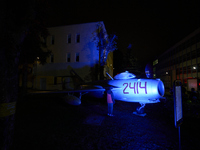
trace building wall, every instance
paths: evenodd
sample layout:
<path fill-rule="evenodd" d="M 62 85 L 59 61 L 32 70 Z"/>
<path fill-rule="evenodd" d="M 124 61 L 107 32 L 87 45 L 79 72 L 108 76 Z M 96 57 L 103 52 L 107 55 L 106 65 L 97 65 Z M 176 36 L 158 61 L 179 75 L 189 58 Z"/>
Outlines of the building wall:
<path fill-rule="evenodd" d="M 190 78 L 199 78 L 200 76 L 200 28 L 199 28 L 169 49 L 164 53 L 160 56 L 158 58 L 158 63 L 154 65 L 154 67 L 156 71 L 156 76 L 162 79 L 166 87 L 172 88 L 174 80 L 181 80 L 184 86 L 187 88 L 187 79 Z"/>
<path fill-rule="evenodd" d="M 97 65 L 99 62 L 99 53 L 96 46 L 94 41 L 95 33 L 97 26 L 98 22 L 94 22 L 92 23 L 88 23 L 63 26 L 48 28 L 50 35 L 46 40 L 47 48 L 52 51 L 52 55 L 47 60 L 47 64 L 43 65 L 36 63 L 34 70 L 35 76 L 34 84 L 34 88 L 44 90 L 52 90 L 71 89 L 75 88 L 79 83 L 83 82 L 87 82 L 98 79 L 97 76 Z M 110 70 L 111 76 L 113 71 L 111 64 L 113 64 L 112 60 L 113 58 L 111 53 L 108 57 L 108 62 Z M 80 34 L 80 40 L 77 42 L 76 36 Z M 71 42 L 68 40 L 71 35 Z M 68 57 L 70 53 L 70 62 Z M 103 23 L 104 22 L 100 22 L 105 27 Z M 78 62 L 76 61 L 78 57 Z M 42 86 L 45 84 L 47 86 Z"/>
<path fill-rule="evenodd" d="M 90 62 L 92 63 L 98 60 L 96 48 L 93 41 L 93 37 L 95 36 L 96 25 L 99 23 L 97 22 L 93 23 L 89 23 L 73 25 L 57 27 L 49 28 L 50 35 L 52 35 L 47 38 L 47 45 L 50 50 L 51 48 L 53 55 L 54 53 L 55 62 L 53 63 L 65 63 L 66 61 L 66 55 L 67 53 L 71 53 L 71 63 L 75 62 L 75 53 L 79 52 L 81 57 L 80 58 L 80 62 Z M 80 41 L 78 44 L 76 41 L 76 35 L 80 33 Z M 67 38 L 70 33 L 71 35 L 71 43 L 67 43 Z M 52 43 L 52 36 L 54 36 L 54 44 L 50 44 Z M 50 59 L 49 57 L 49 61 L 50 63 Z"/>

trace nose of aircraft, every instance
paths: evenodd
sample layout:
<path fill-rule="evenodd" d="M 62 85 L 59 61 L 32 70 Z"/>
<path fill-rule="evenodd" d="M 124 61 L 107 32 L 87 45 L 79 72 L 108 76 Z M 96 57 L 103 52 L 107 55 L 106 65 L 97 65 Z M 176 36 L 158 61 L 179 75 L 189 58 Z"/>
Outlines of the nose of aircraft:
<path fill-rule="evenodd" d="M 158 92 L 160 96 L 164 96 L 165 90 L 164 85 L 162 81 L 159 81 L 158 84 Z"/>

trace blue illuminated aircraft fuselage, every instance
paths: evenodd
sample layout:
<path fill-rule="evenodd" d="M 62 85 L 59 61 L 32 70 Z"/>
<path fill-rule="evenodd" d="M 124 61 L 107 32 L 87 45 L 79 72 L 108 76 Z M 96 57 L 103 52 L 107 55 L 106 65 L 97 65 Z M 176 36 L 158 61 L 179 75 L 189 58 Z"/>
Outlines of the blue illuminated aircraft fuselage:
<path fill-rule="evenodd" d="M 122 72 L 114 77 L 114 79 L 110 80 L 99 81 L 90 83 L 91 84 L 84 84 L 80 86 L 81 88 L 79 89 L 83 90 L 90 91 L 91 95 L 92 95 L 96 97 L 103 97 L 103 95 L 102 91 L 105 91 L 110 88 L 113 93 L 114 97 L 114 99 L 129 102 L 138 102 L 143 104 L 150 103 L 156 103 L 160 101 L 160 99 L 164 99 L 163 98 L 165 90 L 163 82 L 159 79 L 153 79 L 145 78 L 137 79 L 134 74 L 127 72 Z"/>
<path fill-rule="evenodd" d="M 135 79 L 126 79 L 110 80 L 109 79 L 108 84 L 114 87 L 112 90 L 115 99 L 123 101 L 131 102 L 148 103 L 154 103 L 159 102 L 159 99 L 163 97 L 164 93 L 164 85 L 162 81 L 158 79 L 139 79 L 133 78 Z"/>

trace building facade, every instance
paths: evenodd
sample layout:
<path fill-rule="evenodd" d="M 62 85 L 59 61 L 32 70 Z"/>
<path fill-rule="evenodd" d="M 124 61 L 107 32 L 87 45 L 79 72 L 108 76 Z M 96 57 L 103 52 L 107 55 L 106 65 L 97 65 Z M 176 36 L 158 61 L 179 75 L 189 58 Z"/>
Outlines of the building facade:
<path fill-rule="evenodd" d="M 50 34 L 45 41 L 48 49 L 52 51 L 51 56 L 47 59 L 47 63 L 44 65 L 39 64 L 39 58 L 36 59 L 38 60 L 35 64 L 33 71 L 34 80 L 33 83 L 33 88 L 41 90 L 53 90 L 72 89 L 78 84 L 82 82 L 87 82 L 99 79 L 98 78 L 99 51 L 97 50 L 97 46 L 93 40 L 96 35 L 97 25 L 100 23 L 102 24 L 105 30 L 106 30 L 103 22 L 92 22 L 92 23 L 77 24 L 64 26 L 54 27 L 48 28 Z M 113 76 L 113 53 L 109 53 L 107 61 L 107 71 Z"/>
<path fill-rule="evenodd" d="M 181 84 L 187 89 L 185 90 L 191 91 L 191 88 L 193 88 L 197 91 L 200 91 L 199 87 L 200 67 L 200 28 L 199 28 L 169 49 L 161 55 L 158 58 L 158 59 L 153 62 L 154 70 L 154 77 L 156 77 L 161 78 L 165 85 L 165 87 L 172 88 L 174 80 L 179 80 L 183 83 Z"/>

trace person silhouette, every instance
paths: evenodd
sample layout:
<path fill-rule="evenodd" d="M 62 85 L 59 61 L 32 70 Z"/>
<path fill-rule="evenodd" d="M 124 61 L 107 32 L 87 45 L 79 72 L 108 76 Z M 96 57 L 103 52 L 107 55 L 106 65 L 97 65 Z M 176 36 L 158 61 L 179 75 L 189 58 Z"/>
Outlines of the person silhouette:
<path fill-rule="evenodd" d="M 112 92 L 110 88 L 108 91 L 107 89 L 107 98 L 108 112 L 108 116 L 114 116 L 113 113 L 113 105 L 115 101 L 114 102 L 114 97 Z"/>

